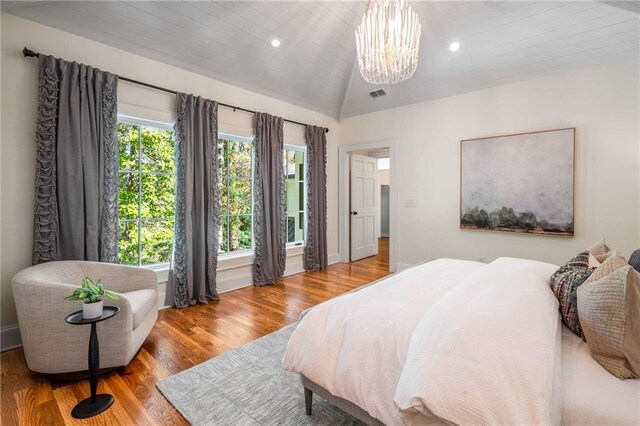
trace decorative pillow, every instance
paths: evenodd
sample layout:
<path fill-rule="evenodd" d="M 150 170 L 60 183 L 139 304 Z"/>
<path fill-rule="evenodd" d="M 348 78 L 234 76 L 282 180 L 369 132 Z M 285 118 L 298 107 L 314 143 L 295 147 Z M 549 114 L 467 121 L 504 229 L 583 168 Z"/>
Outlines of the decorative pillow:
<path fill-rule="evenodd" d="M 609 255 L 593 272 L 586 282 L 598 280 L 610 274 L 616 270 L 624 267 L 628 265 L 625 258 L 617 251 L 612 251 Z"/>
<path fill-rule="evenodd" d="M 620 379 L 635 378 L 640 377 L 640 274 L 629 265 L 616 269 L 600 278 L 590 279 L 577 289 L 578 311 L 581 325 L 588 345 L 593 357 L 609 372 Z M 597 271 L 591 275 L 597 277 L 603 275 Z M 606 265 L 606 260 L 601 267 Z M 613 267 L 614 262 L 608 267 Z"/>
<path fill-rule="evenodd" d="M 605 239 L 602 240 L 596 243 L 589 248 L 588 252 L 593 255 L 598 262 L 602 263 L 608 257 L 612 250 L 606 245 Z"/>
<path fill-rule="evenodd" d="M 596 268 L 600 266 L 601 264 L 601 262 L 597 260 L 593 254 L 589 253 L 588 262 L 589 267 L 592 268 Z"/>
<path fill-rule="evenodd" d="M 576 334 L 584 339 L 584 335 L 581 328 L 578 318 L 576 290 L 580 285 L 588 279 L 594 270 L 594 268 L 589 268 L 589 252 L 586 251 L 579 254 L 557 270 L 550 278 L 550 288 L 558 299 L 560 306 L 560 310 L 564 323 Z"/>
<path fill-rule="evenodd" d="M 631 256 L 628 263 L 631 266 L 637 271 L 640 272 L 640 249 L 634 251 Z"/>

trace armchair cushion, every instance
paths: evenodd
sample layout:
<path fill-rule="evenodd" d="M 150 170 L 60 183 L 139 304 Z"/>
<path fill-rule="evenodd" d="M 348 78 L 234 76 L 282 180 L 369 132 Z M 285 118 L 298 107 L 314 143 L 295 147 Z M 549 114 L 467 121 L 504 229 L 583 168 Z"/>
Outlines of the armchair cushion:
<path fill-rule="evenodd" d="M 157 294 L 156 290 L 146 289 L 128 292 L 123 294 L 129 301 L 133 316 L 133 329 L 136 329 L 140 325 L 153 309 L 156 309 L 157 301 Z"/>

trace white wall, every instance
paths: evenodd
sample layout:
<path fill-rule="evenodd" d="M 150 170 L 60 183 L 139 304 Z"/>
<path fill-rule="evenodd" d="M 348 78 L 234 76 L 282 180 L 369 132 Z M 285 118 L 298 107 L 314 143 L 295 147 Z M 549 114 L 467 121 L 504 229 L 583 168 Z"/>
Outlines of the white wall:
<path fill-rule="evenodd" d="M 640 245 L 640 146 L 639 71 L 637 59 L 583 69 L 466 94 L 345 119 L 340 124 L 342 144 L 363 143 L 395 139 L 397 143 L 398 205 L 398 261 L 400 266 L 440 257 L 474 259 L 484 255 L 488 261 L 500 256 L 526 257 L 557 263 L 563 262 L 602 237 L 627 256 Z M 575 238 L 459 230 L 460 140 L 470 138 L 567 127 L 577 127 L 576 149 Z M 417 207 L 404 207 L 405 199 L 416 199 Z"/>
<path fill-rule="evenodd" d="M 121 75 L 177 90 L 307 123 L 328 127 L 328 187 L 337 187 L 337 150 L 339 130 L 337 121 L 331 117 L 177 68 L 7 14 L 1 14 L 1 134 L 1 164 L 0 177 L 2 184 L 0 216 L 1 220 L 1 325 L 5 327 L 17 323 L 11 288 L 11 276 L 31 263 L 35 160 L 35 130 L 38 81 L 36 60 L 23 58 L 21 51 L 24 46 L 40 52 L 89 64 Z M 122 82 L 118 88 L 119 113 L 160 121 L 173 122 L 174 100 L 172 95 Z M 251 260 L 237 259 L 222 267 L 219 277 L 221 290 L 228 289 L 251 284 Z M 252 115 L 220 107 L 219 131 L 252 136 Z M 337 259 L 337 197 L 328 199 L 328 244 L 330 259 Z M 287 124 L 284 131 L 286 143 L 299 144 L 305 143 L 303 127 Z M 300 254 L 288 258 L 288 273 L 302 270 Z"/>

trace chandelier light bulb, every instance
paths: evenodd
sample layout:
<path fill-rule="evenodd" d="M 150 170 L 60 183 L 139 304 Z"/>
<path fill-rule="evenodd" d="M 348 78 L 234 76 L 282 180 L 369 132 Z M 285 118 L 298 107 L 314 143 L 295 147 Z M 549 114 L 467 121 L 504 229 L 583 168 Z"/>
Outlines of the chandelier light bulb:
<path fill-rule="evenodd" d="M 421 27 L 417 14 L 407 4 L 405 0 L 378 0 L 373 3 L 355 32 L 358 63 L 361 74 L 367 82 L 375 84 L 392 84 L 401 82 L 411 77 L 417 68 Z"/>

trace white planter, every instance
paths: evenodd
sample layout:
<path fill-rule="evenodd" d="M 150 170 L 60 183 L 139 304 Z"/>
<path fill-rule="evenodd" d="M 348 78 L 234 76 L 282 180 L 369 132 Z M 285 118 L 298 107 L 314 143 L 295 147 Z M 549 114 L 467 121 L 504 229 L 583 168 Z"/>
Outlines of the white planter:
<path fill-rule="evenodd" d="M 83 302 L 83 319 L 93 319 L 102 316 L 103 312 L 103 299 L 97 302 L 91 303 Z"/>

